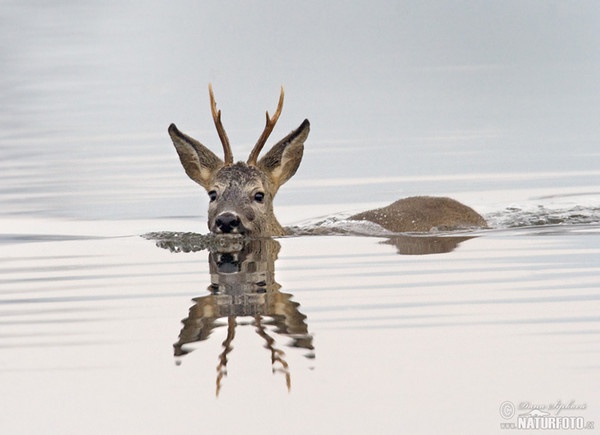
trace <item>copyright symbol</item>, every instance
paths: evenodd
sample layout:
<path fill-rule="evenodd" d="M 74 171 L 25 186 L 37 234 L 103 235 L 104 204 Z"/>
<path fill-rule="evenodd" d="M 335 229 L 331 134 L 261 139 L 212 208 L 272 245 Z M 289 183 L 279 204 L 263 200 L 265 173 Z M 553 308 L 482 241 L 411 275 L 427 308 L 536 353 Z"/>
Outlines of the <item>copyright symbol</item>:
<path fill-rule="evenodd" d="M 515 412 L 515 407 L 513 403 L 509 401 L 504 401 L 500 406 L 499 410 L 500 414 L 503 419 L 508 420 L 514 416 Z"/>

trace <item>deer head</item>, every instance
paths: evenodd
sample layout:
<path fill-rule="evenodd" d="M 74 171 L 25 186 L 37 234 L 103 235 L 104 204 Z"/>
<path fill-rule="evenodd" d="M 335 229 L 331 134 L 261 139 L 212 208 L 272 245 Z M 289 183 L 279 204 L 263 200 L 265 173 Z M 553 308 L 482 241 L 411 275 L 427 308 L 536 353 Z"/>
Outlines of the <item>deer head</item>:
<path fill-rule="evenodd" d="M 223 233 L 244 234 L 254 236 L 278 236 L 286 233 L 275 217 L 273 210 L 273 200 L 279 188 L 296 173 L 302 158 L 304 143 L 309 133 L 310 125 L 308 120 L 304 120 L 302 124 L 276 144 L 259 160 L 259 155 L 275 125 L 281 113 L 285 93 L 282 86 L 277 110 L 271 118 L 267 110 L 265 128 L 245 163 L 241 162 L 234 163 L 233 155 L 229 141 L 221 122 L 221 111 L 217 109 L 211 85 L 208 85 L 213 119 L 224 150 L 224 160 L 221 159 L 201 143 L 179 131 L 175 125 L 171 124 L 168 130 L 181 162 L 188 176 L 207 190 L 209 196 L 208 227 L 212 233 Z"/>

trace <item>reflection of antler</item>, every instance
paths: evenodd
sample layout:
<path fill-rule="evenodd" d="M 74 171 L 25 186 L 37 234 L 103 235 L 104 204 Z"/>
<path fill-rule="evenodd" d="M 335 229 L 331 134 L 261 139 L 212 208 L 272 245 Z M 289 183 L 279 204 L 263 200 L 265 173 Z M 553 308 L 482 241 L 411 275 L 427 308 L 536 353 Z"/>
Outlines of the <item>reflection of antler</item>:
<path fill-rule="evenodd" d="M 228 330 L 226 339 L 224 340 L 222 344 L 224 348 L 223 352 L 219 356 L 219 363 L 217 367 L 216 392 L 216 396 L 218 396 L 221 388 L 221 381 L 223 377 L 227 375 L 227 363 L 228 361 L 227 356 L 233 348 L 231 344 L 235 336 L 235 331 L 236 323 L 235 316 L 228 316 Z"/>
<path fill-rule="evenodd" d="M 272 337 L 268 335 L 265 328 L 262 323 L 262 319 L 260 315 L 255 316 L 256 330 L 257 334 L 263 338 L 266 343 L 264 347 L 271 351 L 271 358 L 273 369 L 272 368 L 274 374 L 277 371 L 282 371 L 285 375 L 286 381 L 286 385 L 289 393 L 291 387 L 291 378 L 289 370 L 289 365 L 282 357 L 286 354 L 280 349 L 274 347 L 275 341 Z M 281 364 L 281 368 L 277 369 L 275 366 L 276 362 Z"/>

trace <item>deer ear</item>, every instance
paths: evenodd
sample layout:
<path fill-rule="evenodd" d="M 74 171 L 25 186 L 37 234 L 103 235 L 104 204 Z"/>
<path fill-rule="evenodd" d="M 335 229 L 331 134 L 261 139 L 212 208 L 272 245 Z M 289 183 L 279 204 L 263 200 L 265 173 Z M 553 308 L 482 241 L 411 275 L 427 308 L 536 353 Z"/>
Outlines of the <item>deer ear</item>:
<path fill-rule="evenodd" d="M 168 131 L 186 173 L 191 179 L 207 189 L 214 173 L 224 165 L 224 162 L 211 151 L 203 145 L 194 139 L 184 134 L 178 130 L 175 124 L 170 124 Z"/>
<path fill-rule="evenodd" d="M 262 170 L 268 174 L 275 185 L 276 190 L 296 173 L 301 161 L 303 155 L 304 143 L 310 131 L 310 123 L 306 118 L 302 124 L 270 149 L 268 153 L 258 161 L 257 166 Z"/>

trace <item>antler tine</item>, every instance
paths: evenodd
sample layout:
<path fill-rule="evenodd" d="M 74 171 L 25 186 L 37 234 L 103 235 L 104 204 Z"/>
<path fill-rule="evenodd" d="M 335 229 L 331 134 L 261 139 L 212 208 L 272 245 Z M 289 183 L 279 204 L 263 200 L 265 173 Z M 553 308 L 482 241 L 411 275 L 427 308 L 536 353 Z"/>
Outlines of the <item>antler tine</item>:
<path fill-rule="evenodd" d="M 256 144 L 252 150 L 250 154 L 248 159 L 247 164 L 252 165 L 256 165 L 259 155 L 266 142 L 274 127 L 281 113 L 283 105 L 284 99 L 284 90 L 283 86 L 281 86 L 279 102 L 276 110 L 273 116 L 274 117 L 270 117 L 268 111 L 266 113 L 266 124 L 264 129 Z"/>
<path fill-rule="evenodd" d="M 217 109 L 212 87 L 212 84 L 209 84 L 209 90 L 212 114 L 215 125 L 224 150 L 224 161 L 226 165 L 233 164 L 233 155 L 230 144 L 228 138 L 221 121 L 221 111 Z"/>

